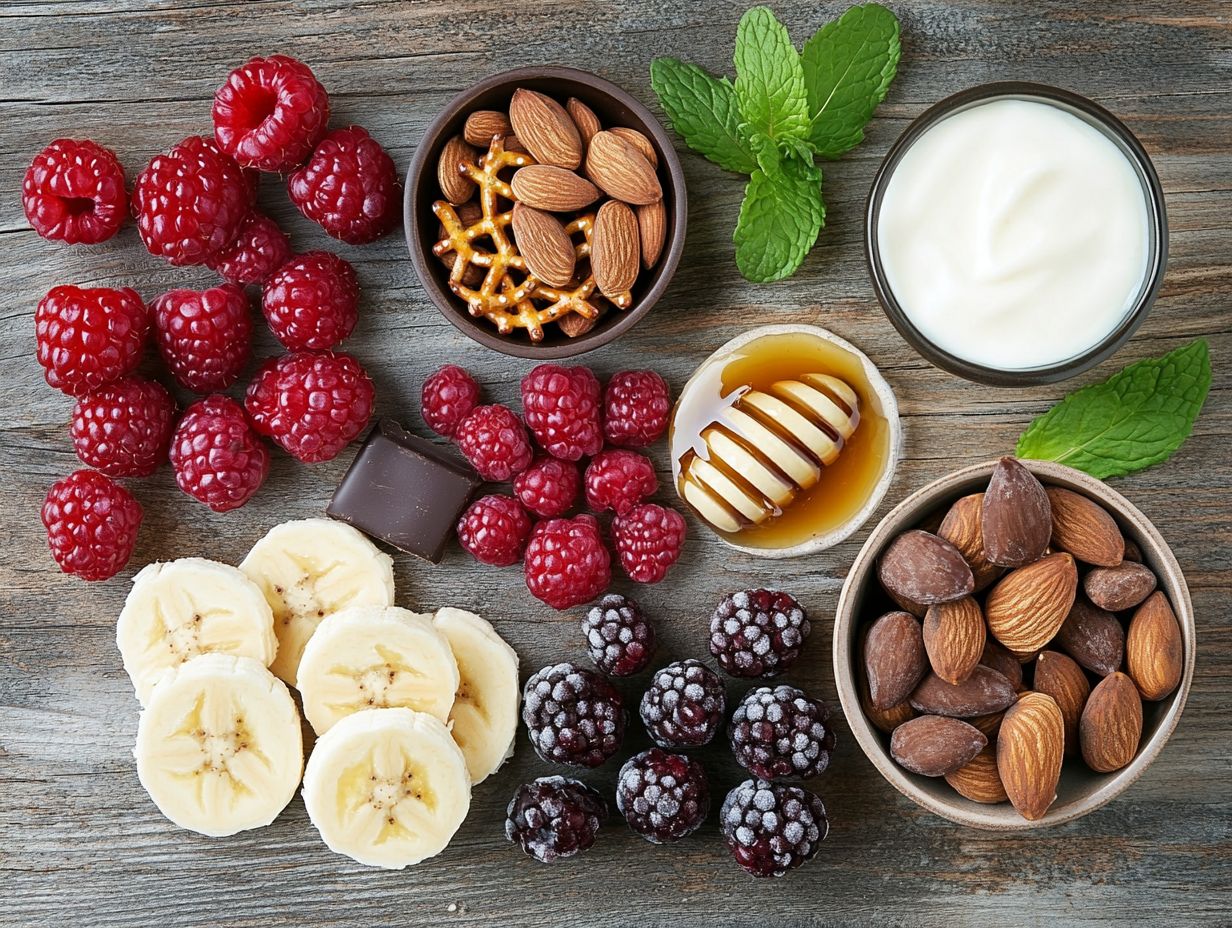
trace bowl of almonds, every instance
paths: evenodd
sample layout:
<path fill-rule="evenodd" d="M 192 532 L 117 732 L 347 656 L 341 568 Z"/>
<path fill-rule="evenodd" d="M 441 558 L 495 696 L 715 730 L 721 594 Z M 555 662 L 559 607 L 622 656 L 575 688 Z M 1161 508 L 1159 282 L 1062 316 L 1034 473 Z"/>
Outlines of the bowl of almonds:
<path fill-rule="evenodd" d="M 456 96 L 429 127 L 411 165 L 406 186 L 404 223 L 414 269 L 436 306 L 455 326 L 486 346 L 515 356 L 545 359 L 574 356 L 609 343 L 641 319 L 666 290 L 683 250 L 687 205 L 683 172 L 668 136 L 647 109 L 619 87 L 583 71 L 557 67 L 527 67 L 494 75 Z"/>
<path fill-rule="evenodd" d="M 881 521 L 857 557 L 840 595 L 833 643 L 836 680 L 844 712 L 862 750 L 892 785 L 922 807 L 960 824 L 999 830 L 1025 830 L 1071 821 L 1108 803 L 1134 782 L 1159 753 L 1179 721 L 1190 686 L 1195 655 L 1195 621 L 1186 582 L 1169 546 L 1147 518 L 1120 494 L 1093 477 L 1059 464 L 1006 458 L 957 471 L 915 492 Z"/>

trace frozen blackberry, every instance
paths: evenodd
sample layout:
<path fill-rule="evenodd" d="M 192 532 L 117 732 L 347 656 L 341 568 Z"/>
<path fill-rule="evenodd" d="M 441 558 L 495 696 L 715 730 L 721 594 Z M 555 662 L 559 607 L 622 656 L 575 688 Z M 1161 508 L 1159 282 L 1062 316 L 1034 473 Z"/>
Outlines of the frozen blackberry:
<path fill-rule="evenodd" d="M 522 716 L 535 751 L 545 761 L 584 767 L 597 767 L 611 757 L 619 748 L 623 738 L 626 718 L 621 695 L 606 679 L 594 672 L 569 663 L 560 663 L 540 670 L 528 680 L 524 690 Z"/>
<path fill-rule="evenodd" d="M 673 663 L 656 672 L 640 703 L 640 716 L 652 740 L 661 747 L 670 748 L 696 747 L 709 743 L 721 727 L 726 705 L 723 683 L 717 674 L 694 658 Z"/>
<path fill-rule="evenodd" d="M 508 806 L 505 828 L 507 838 L 540 862 L 549 863 L 576 855 L 592 846 L 599 828 L 609 815 L 607 804 L 599 792 L 579 781 L 559 776 L 542 777 L 520 786 Z"/>
<path fill-rule="evenodd" d="M 740 867 L 757 877 L 778 877 L 812 859 L 828 832 L 828 822 L 822 800 L 813 793 L 800 787 L 773 783 L 758 779 L 748 779 L 736 786 L 726 797 L 720 811 L 720 828 L 726 845 Z"/>
<path fill-rule="evenodd" d="M 582 629 L 586 639 L 590 656 L 600 671 L 611 676 L 623 677 L 632 675 L 644 669 L 652 656 L 656 640 L 654 627 L 647 621 L 636 603 L 619 594 L 607 594 L 582 619 Z"/>
<path fill-rule="evenodd" d="M 796 660 L 810 631 L 810 624 L 804 609 L 794 597 L 786 593 L 763 589 L 752 589 L 729 594 L 720 603 L 711 618 L 709 648 L 726 672 L 737 677 L 773 677 L 788 669 Z"/>
<path fill-rule="evenodd" d="M 827 769 L 836 738 L 834 730 L 827 724 L 831 711 L 825 703 L 811 698 L 797 688 L 781 685 L 777 687 L 761 687 L 751 690 L 736 708 L 729 727 L 729 739 L 737 761 L 757 777 L 768 780 L 814 777 Z"/>
<path fill-rule="evenodd" d="M 655 844 L 672 843 L 685 837 L 700 827 L 709 812 L 710 794 L 708 779 L 701 764 L 684 755 L 669 753 L 659 748 L 651 748 L 632 757 L 620 769 L 616 793 L 617 806 L 632 830 Z"/>

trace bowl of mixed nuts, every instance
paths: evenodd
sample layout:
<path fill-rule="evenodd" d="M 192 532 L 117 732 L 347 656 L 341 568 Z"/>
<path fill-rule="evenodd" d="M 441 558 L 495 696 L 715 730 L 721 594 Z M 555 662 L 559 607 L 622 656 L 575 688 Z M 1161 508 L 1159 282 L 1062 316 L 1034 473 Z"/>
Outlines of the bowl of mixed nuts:
<path fill-rule="evenodd" d="M 454 325 L 484 345 L 515 356 L 545 359 L 573 356 L 607 344 L 641 319 L 666 290 L 683 250 L 687 206 L 684 176 L 669 137 L 648 110 L 624 90 L 587 72 L 562 67 L 528 67 L 493 75 L 455 97 L 429 127 L 409 169 L 404 208 L 408 246 L 417 274 L 436 306 Z"/>
<path fill-rule="evenodd" d="M 922 807 L 960 824 L 999 830 L 1022 830 L 1069 822 L 1109 802 L 1132 784 L 1158 755 L 1180 719 L 1195 664 L 1195 620 L 1185 579 L 1169 547 L 1145 515 L 1109 486 L 1079 471 L 1055 463 L 1004 458 L 959 470 L 917 491 L 883 518 L 855 560 L 840 596 L 833 643 L 836 680 L 844 712 L 862 750 L 891 784 Z"/>

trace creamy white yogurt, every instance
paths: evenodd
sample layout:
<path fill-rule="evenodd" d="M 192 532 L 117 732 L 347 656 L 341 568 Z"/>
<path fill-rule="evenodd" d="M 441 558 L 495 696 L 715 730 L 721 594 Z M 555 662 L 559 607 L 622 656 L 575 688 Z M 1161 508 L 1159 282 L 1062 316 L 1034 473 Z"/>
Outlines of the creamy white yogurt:
<path fill-rule="evenodd" d="M 1042 101 L 998 99 L 961 111 L 928 128 L 910 147 L 892 172 L 883 196 L 877 228 L 880 257 L 889 287 L 902 309 L 921 334 L 938 347 L 970 362 L 1001 370 L 1023 370 L 1061 363 L 1093 347 L 1118 325 L 1132 308 L 1147 273 L 1150 223 L 1146 191 L 1129 159 L 1102 132 L 1068 111 Z"/>

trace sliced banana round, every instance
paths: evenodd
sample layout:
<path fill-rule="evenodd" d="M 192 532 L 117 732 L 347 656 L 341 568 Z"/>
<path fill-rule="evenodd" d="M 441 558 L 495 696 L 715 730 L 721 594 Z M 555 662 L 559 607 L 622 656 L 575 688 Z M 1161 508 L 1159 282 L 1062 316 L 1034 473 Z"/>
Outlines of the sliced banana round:
<path fill-rule="evenodd" d="M 457 664 L 460 681 L 449 717 L 452 736 L 463 752 L 472 782 L 477 784 L 499 769 L 512 754 L 516 740 L 521 691 L 518 678 L 519 659 L 516 653 L 486 620 L 472 613 L 448 607 L 436 611 L 432 623 L 447 639 Z"/>
<path fill-rule="evenodd" d="M 343 718 L 359 711 L 376 708 L 406 707 L 447 721 L 459 684 L 459 671 L 448 640 L 432 623 L 431 617 L 394 606 L 378 607 L 361 605 L 326 616 L 308 642 L 299 665 L 298 684 L 306 717 L 320 736 Z"/>
<path fill-rule="evenodd" d="M 164 671 L 207 652 L 249 657 L 266 667 L 274 660 L 278 647 L 272 611 L 260 588 L 236 567 L 200 558 L 185 558 L 173 561 L 149 564 L 134 577 L 133 584 L 117 622 L 116 637 L 122 659 L 142 706 L 146 705 L 154 685 Z"/>
<path fill-rule="evenodd" d="M 304 647 L 324 617 L 351 606 L 388 606 L 394 602 L 393 560 L 351 525 L 327 519 L 308 519 L 283 523 L 270 530 L 252 549 L 239 568 L 262 589 L 272 609 L 279 648 L 270 670 L 292 686 L 297 685 L 297 670 Z"/>
<path fill-rule="evenodd" d="M 147 708 L 141 713 L 134 752 L 139 780 L 161 812 L 177 826 L 217 838 L 270 824 L 293 797 L 303 771 L 303 747 L 300 720 L 288 688 L 256 659 L 210 652 L 167 670 L 151 692 Z"/>
<path fill-rule="evenodd" d="M 367 865 L 400 870 L 442 852 L 464 820 L 470 805 L 470 781 L 463 755 L 443 723 L 435 717 L 404 708 L 362 710 L 343 719 L 316 742 L 303 779 L 303 799 L 310 818 L 329 849 Z"/>

